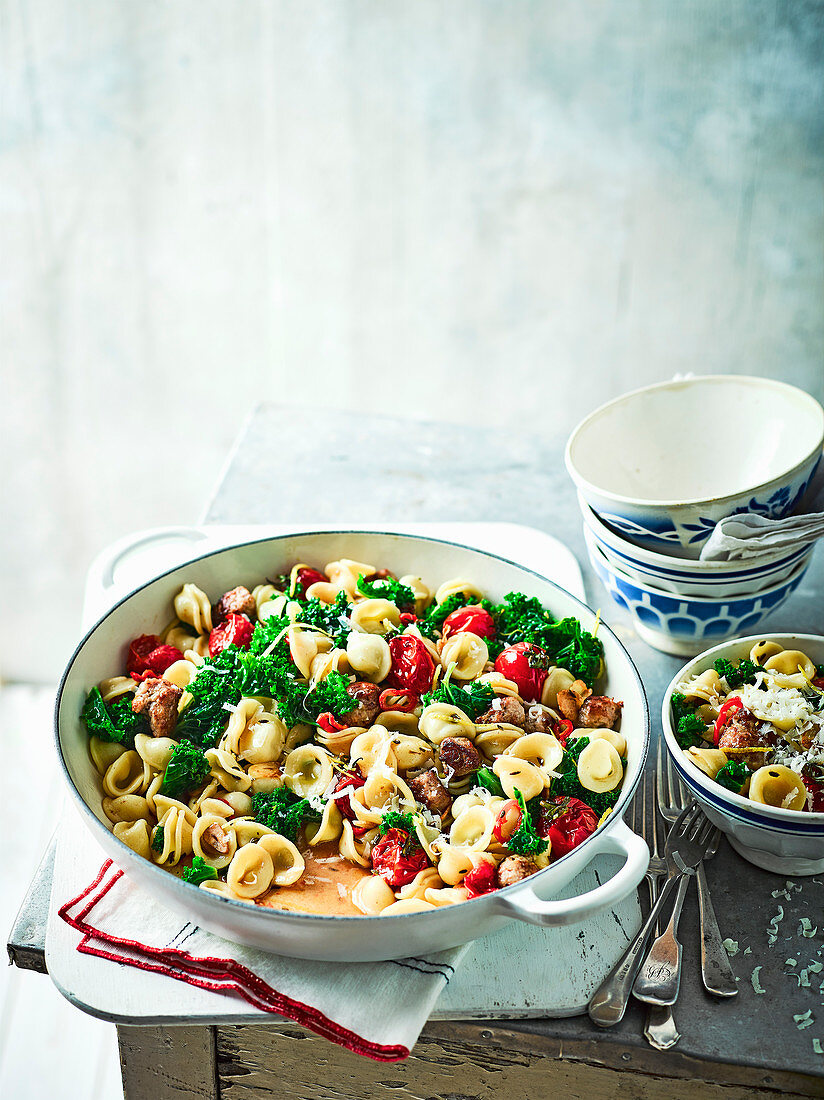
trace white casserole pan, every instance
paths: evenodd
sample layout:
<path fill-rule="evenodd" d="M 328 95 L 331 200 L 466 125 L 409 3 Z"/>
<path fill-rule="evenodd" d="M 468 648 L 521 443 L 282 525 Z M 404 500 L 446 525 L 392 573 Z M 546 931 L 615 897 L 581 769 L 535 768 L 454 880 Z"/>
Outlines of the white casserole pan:
<path fill-rule="evenodd" d="M 79 717 L 87 691 L 105 677 L 121 673 L 129 641 L 139 634 L 156 632 L 169 621 L 173 597 L 184 582 L 194 582 L 214 600 L 238 583 L 250 587 L 300 561 L 320 567 L 343 556 L 367 562 L 397 574 L 418 574 L 432 587 L 457 576 L 471 581 L 496 602 L 513 589 L 537 597 L 559 618 L 574 616 L 592 631 L 596 616 L 585 604 L 537 573 L 496 556 L 440 540 L 396 534 L 342 531 L 270 537 L 213 552 L 158 576 L 123 599 L 91 628 L 71 658 L 58 690 L 55 712 L 56 745 L 70 790 L 88 827 L 108 856 L 163 903 L 224 939 L 290 956 L 333 961 L 378 961 L 452 947 L 496 930 L 513 918 L 541 926 L 573 924 L 615 904 L 636 887 L 647 870 L 649 852 L 644 842 L 624 825 L 623 815 L 641 776 L 649 741 L 649 711 L 640 678 L 626 650 L 607 626 L 599 625 L 607 672 L 597 689 L 624 702 L 621 729 L 628 742 L 628 763 L 619 802 L 605 823 L 581 845 L 549 867 L 519 883 L 467 902 L 422 912 L 385 917 L 347 917 L 304 914 L 248 905 L 192 886 L 135 853 L 115 837 L 101 807 L 102 783 L 88 752 L 88 734 Z M 614 877 L 589 893 L 563 900 L 552 900 L 598 854 L 623 854 L 625 862 Z"/>

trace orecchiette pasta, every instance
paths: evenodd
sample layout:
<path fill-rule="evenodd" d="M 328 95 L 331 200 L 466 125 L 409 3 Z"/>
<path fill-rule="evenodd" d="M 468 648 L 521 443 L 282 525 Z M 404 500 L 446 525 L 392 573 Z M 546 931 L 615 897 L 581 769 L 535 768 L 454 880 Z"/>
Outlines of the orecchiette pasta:
<path fill-rule="evenodd" d="M 90 732 L 89 751 L 99 777 L 101 811 L 115 833 L 132 851 L 217 896 L 259 906 L 369 916 L 423 912 L 469 900 L 539 871 L 555 857 L 545 833 L 567 810 L 566 794 L 594 806 L 599 820 L 615 803 L 628 736 L 614 728 L 567 730 L 556 709 L 558 691 L 571 688 L 592 697 L 592 669 L 600 657 L 600 641 L 583 629 L 575 637 L 587 660 L 567 667 L 562 638 L 555 645 L 533 600 L 511 595 L 497 606 L 470 580 L 457 577 L 432 588 L 411 569 L 400 577 L 362 561 L 342 557 L 320 568 L 302 563 L 273 572 L 249 589 L 242 584 L 208 593 L 193 582 L 183 583 L 157 634 L 142 634 L 123 648 L 128 663 L 90 690 L 82 716 Z M 791 667 L 798 654 L 783 653 L 765 673 L 777 677 L 810 672 L 809 663 Z M 601 695 L 597 710 L 615 727 L 622 704 Z M 529 630 L 536 623 L 526 674 L 518 665 Z"/>

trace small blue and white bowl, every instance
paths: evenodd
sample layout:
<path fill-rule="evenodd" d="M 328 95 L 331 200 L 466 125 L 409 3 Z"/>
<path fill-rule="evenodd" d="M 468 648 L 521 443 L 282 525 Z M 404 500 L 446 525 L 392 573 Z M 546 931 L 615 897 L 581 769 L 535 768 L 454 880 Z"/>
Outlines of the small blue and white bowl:
<path fill-rule="evenodd" d="M 772 640 L 786 648 L 803 650 L 815 663 L 824 663 L 824 636 L 799 634 L 751 635 L 713 647 L 684 666 L 675 676 L 664 694 L 662 716 L 665 743 L 676 772 L 712 822 L 725 833 L 733 848 L 747 860 L 762 868 L 785 876 L 810 875 L 824 872 L 824 813 L 797 811 L 763 805 L 721 787 L 697 768 L 677 744 L 671 722 L 671 697 L 678 684 L 710 668 L 718 657 L 735 660 L 748 656 L 753 645 L 760 640 Z"/>
<path fill-rule="evenodd" d="M 630 542 L 602 522 L 579 493 L 579 503 L 586 528 L 603 555 L 617 570 L 645 585 L 681 596 L 686 595 L 708 598 L 745 596 L 776 584 L 790 576 L 802 562 L 808 563 L 814 551 L 815 543 L 810 543 L 753 560 L 732 562 L 702 561 L 671 557 L 644 549 Z"/>
<path fill-rule="evenodd" d="M 809 393 L 775 380 L 742 376 L 707 376 L 654 385 L 624 395 L 595 410 L 576 427 L 568 441 L 565 459 L 570 476 L 591 508 L 608 524 L 638 545 L 673 556 L 696 559 L 719 519 L 746 512 L 778 519 L 797 506 L 812 479 L 824 446 L 824 409 Z"/>
<path fill-rule="evenodd" d="M 745 596 L 705 598 L 686 595 L 677 595 L 642 584 L 616 568 L 603 554 L 586 527 L 584 533 L 591 564 L 613 600 L 629 612 L 638 635 L 651 646 L 664 652 L 680 656 L 692 655 L 704 647 L 753 630 L 785 601 L 800 584 L 809 563 L 809 558 L 798 565 L 790 576 L 775 584 Z"/>

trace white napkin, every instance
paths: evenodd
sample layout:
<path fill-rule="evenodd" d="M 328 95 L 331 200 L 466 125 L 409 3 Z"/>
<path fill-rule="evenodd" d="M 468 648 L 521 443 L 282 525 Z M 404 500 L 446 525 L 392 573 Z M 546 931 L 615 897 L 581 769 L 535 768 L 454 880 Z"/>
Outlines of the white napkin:
<path fill-rule="evenodd" d="M 744 513 L 722 519 L 716 526 L 712 534 L 701 550 L 700 561 L 750 561 L 754 559 L 764 559 L 808 545 L 824 536 L 824 462 L 820 462 L 817 472 L 794 515 L 783 519 L 770 519 L 754 513 Z"/>
<path fill-rule="evenodd" d="M 464 946 L 423 956 L 385 962 L 352 964 L 309 961 L 278 956 L 219 939 L 169 910 L 122 873 L 111 860 L 106 860 L 92 882 L 59 909 L 60 917 L 83 935 L 77 951 L 163 974 L 202 988 L 242 997 L 254 1007 L 286 1017 L 354 1052 L 382 1061 L 400 1061 L 408 1056 L 440 995 L 468 948 Z"/>

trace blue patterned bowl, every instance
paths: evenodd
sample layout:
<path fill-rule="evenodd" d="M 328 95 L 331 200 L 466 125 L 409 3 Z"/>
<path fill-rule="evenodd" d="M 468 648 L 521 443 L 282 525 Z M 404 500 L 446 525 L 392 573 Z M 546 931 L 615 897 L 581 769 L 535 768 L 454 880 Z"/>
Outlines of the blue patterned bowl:
<path fill-rule="evenodd" d="M 774 380 L 739 376 L 710 376 L 660 384 L 629 393 L 597 409 L 580 423 L 567 441 L 566 468 L 587 503 L 601 519 L 631 542 L 660 553 L 696 559 L 719 519 L 748 511 L 776 519 L 790 512 L 804 495 L 820 459 L 824 442 L 824 410 L 814 398 L 799 389 Z"/>
<path fill-rule="evenodd" d="M 717 646 L 703 653 L 683 667 L 675 676 L 664 694 L 662 716 L 665 743 L 677 773 L 713 823 L 725 833 L 732 846 L 746 859 L 764 869 L 787 876 L 816 874 L 824 871 L 824 813 L 799 812 L 760 804 L 725 789 L 701 772 L 677 745 L 671 723 L 671 697 L 678 684 L 712 667 L 714 660 L 720 657 L 735 660 L 748 656 L 753 645 L 760 640 L 776 641 L 785 648 L 802 650 L 816 663 L 824 663 L 824 637 L 813 635 L 756 634 Z"/>
<path fill-rule="evenodd" d="M 780 607 L 801 582 L 809 563 L 809 559 L 802 562 L 788 578 L 747 596 L 707 598 L 674 594 L 643 585 L 620 571 L 607 560 L 585 528 L 585 537 L 592 566 L 614 601 L 629 611 L 639 636 L 653 647 L 667 653 L 683 656 L 695 654 L 707 646 L 754 630 L 773 611 Z"/>

